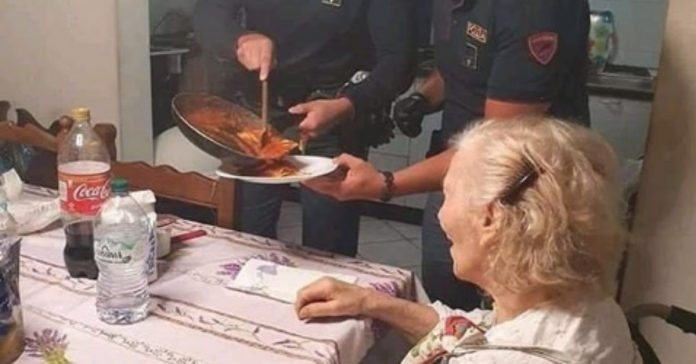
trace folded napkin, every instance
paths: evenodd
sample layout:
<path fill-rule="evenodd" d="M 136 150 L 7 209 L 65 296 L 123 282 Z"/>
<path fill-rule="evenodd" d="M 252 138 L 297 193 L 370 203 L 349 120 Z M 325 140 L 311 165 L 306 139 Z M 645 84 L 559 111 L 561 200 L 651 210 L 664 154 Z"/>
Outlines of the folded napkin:
<path fill-rule="evenodd" d="M 4 191 L 8 201 L 14 200 L 18 198 L 21 194 L 23 186 L 23 182 L 18 174 L 15 169 L 12 169 L 2 174 L 1 178 L 2 182 L 2 187 Z"/>
<path fill-rule="evenodd" d="M 2 187 L 8 199 L 7 205 L 9 211 L 17 222 L 17 227 L 19 235 L 26 235 L 45 228 L 60 218 L 60 206 L 58 197 L 55 193 L 51 193 L 40 188 L 36 191 L 44 191 L 40 193 L 29 193 L 24 189 L 26 188 L 14 169 L 2 174 Z"/>
<path fill-rule="evenodd" d="M 298 291 L 306 286 L 324 277 L 331 277 L 341 281 L 353 284 L 357 282 L 357 278 L 353 276 L 315 271 L 284 266 L 268 261 L 254 258 L 247 261 L 233 281 L 229 283 L 227 287 L 232 289 L 272 298 L 285 303 L 294 304 Z"/>

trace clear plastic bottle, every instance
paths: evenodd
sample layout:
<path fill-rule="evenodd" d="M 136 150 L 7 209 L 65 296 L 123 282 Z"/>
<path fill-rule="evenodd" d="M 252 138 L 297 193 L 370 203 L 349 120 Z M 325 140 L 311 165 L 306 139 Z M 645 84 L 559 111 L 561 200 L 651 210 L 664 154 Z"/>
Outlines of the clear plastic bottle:
<path fill-rule="evenodd" d="M 130 324 L 142 320 L 147 316 L 149 301 L 148 282 L 146 268 L 146 261 L 150 224 L 143 209 L 128 193 L 128 182 L 123 179 L 114 179 L 111 183 L 112 197 L 106 201 L 95 223 L 95 239 L 94 256 L 99 270 L 96 307 L 99 318 L 106 323 L 115 324 Z"/>
<path fill-rule="evenodd" d="M 0 185 L 0 364 L 13 362 L 22 352 L 24 345 L 24 336 L 22 314 L 20 302 L 18 279 L 19 278 L 20 240 L 17 234 L 17 226 L 15 220 L 7 211 L 7 204 L 5 192 Z"/>
<path fill-rule="evenodd" d="M 107 148 L 101 139 L 93 130 L 90 124 L 90 109 L 78 108 L 71 112 L 74 124 L 59 147 L 58 154 L 58 175 L 61 206 L 61 214 L 66 237 L 66 244 L 64 250 L 64 260 L 69 273 L 72 277 L 96 279 L 98 274 L 93 251 L 93 222 L 101 207 L 110 194 L 109 188 L 110 172 L 110 158 Z"/>

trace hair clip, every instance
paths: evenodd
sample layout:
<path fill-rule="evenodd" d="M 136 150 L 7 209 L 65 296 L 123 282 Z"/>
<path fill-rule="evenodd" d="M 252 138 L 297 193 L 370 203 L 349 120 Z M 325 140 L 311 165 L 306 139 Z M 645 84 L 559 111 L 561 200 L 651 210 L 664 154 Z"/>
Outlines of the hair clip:
<path fill-rule="evenodd" d="M 504 205 L 512 205 L 518 201 L 523 192 L 533 184 L 539 178 L 539 173 L 527 159 L 523 159 L 524 166 L 517 175 L 513 183 L 504 189 L 499 199 Z"/>

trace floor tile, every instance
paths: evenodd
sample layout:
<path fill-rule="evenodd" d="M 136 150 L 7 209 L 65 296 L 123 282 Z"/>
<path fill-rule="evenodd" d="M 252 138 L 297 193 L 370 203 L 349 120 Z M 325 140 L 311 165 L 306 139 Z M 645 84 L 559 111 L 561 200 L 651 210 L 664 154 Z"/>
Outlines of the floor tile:
<path fill-rule="evenodd" d="M 404 238 L 409 239 L 415 239 L 421 237 L 421 226 L 419 225 L 407 224 L 393 221 L 389 221 L 387 224 L 398 231 Z"/>
<path fill-rule="evenodd" d="M 425 194 L 418 194 L 409 196 L 409 198 L 407 202 L 407 206 L 415 208 L 423 209 L 425 207 L 428 195 L 428 194 L 423 193 Z"/>
<path fill-rule="evenodd" d="M 371 150 L 371 153 L 386 154 L 397 156 L 408 157 L 409 152 L 410 148 L 410 138 L 404 135 L 395 135 L 395 137 L 387 144 L 381 146 L 377 148 Z"/>
<path fill-rule="evenodd" d="M 408 165 L 408 157 L 404 156 L 401 157 L 384 154 L 376 153 L 371 153 L 369 159 L 372 164 L 379 170 L 394 171 L 404 168 Z"/>
<path fill-rule="evenodd" d="M 409 151 L 409 164 L 414 164 L 424 159 L 426 154 L 430 147 L 430 141 L 432 132 L 436 129 L 439 129 L 441 125 L 442 113 L 438 112 L 427 116 L 424 118 L 423 131 L 417 138 L 411 139 Z"/>
<path fill-rule="evenodd" d="M 406 240 L 400 240 L 398 241 L 385 242 L 377 244 L 361 244 L 359 247 L 360 255 L 367 260 L 384 264 L 403 268 L 417 266 L 420 262 L 420 251 Z"/>
<path fill-rule="evenodd" d="M 419 280 L 422 280 L 422 267 L 421 265 L 417 265 L 415 266 L 407 267 L 405 268 L 413 272 L 417 276 Z"/>
<path fill-rule="evenodd" d="M 279 228 L 288 227 L 292 227 L 301 226 L 302 222 L 302 212 L 300 204 L 289 202 L 284 202 L 282 207 L 278 225 Z"/>
<path fill-rule="evenodd" d="M 365 244 L 399 240 L 403 238 L 396 229 L 389 226 L 386 222 L 378 220 L 374 220 L 372 221 L 365 221 L 361 222 L 360 229 L 359 241 L 361 244 Z"/>
<path fill-rule="evenodd" d="M 420 250 L 422 250 L 423 249 L 422 244 L 422 239 L 420 237 L 413 239 L 409 239 L 409 243 L 410 243 L 414 246 Z"/>
<path fill-rule="evenodd" d="M 278 228 L 278 240 L 282 241 L 282 242 L 298 244 L 302 244 L 302 226 L 296 226 L 294 227 L 288 227 Z"/>

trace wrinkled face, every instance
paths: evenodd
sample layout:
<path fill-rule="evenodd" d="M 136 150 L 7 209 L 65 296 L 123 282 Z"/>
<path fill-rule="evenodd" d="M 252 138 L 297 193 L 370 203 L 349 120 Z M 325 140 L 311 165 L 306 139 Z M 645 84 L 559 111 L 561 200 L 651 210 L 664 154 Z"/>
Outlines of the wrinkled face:
<path fill-rule="evenodd" d="M 477 154 L 472 145 L 466 145 L 458 151 L 452 161 L 444 182 L 444 191 L 445 199 L 439 214 L 440 223 L 444 231 L 452 243 L 450 253 L 454 261 L 453 272 L 459 279 L 477 283 L 481 282 L 484 273 L 485 251 L 481 243 L 486 224 L 486 207 L 475 204 L 474 197 L 477 190 L 476 179 L 476 172 L 480 165 L 477 161 Z"/>

